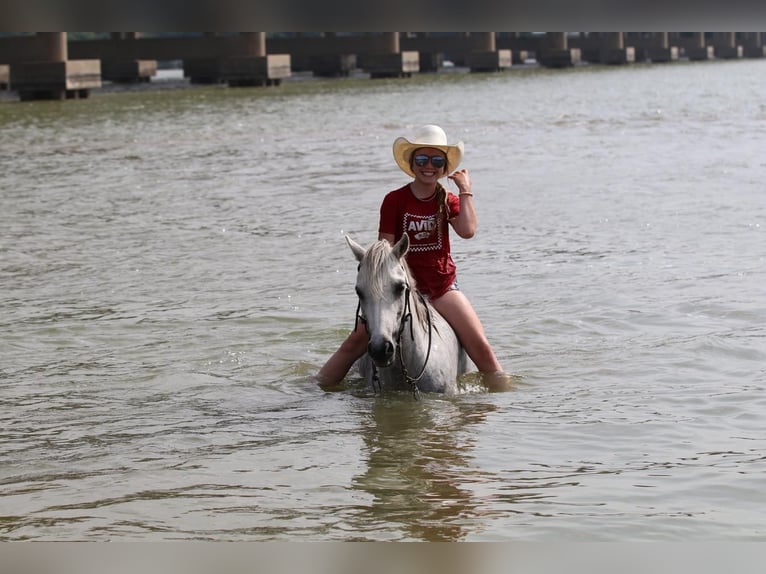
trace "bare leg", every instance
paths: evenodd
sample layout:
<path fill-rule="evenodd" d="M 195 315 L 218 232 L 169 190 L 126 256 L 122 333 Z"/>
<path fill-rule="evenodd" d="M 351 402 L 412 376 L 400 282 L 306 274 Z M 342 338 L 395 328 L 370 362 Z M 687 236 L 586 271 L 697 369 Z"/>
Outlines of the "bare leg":
<path fill-rule="evenodd" d="M 431 301 L 434 307 L 441 313 L 454 329 L 461 343 L 469 356 L 482 374 L 482 380 L 489 390 L 494 391 L 509 390 L 510 376 L 505 374 L 487 338 L 480 320 L 469 300 L 463 293 L 457 290 L 452 290 L 435 300 Z"/>
<path fill-rule="evenodd" d="M 481 322 L 470 302 L 462 292 L 453 289 L 432 302 L 433 306 L 439 311 L 452 326 L 466 351 L 481 372 L 493 372 L 502 371 L 502 367 L 496 357 L 492 348 L 487 339 Z"/>
<path fill-rule="evenodd" d="M 336 390 L 353 365 L 366 351 L 368 340 L 365 325 L 360 321 L 356 329 L 344 341 L 338 349 L 327 361 L 314 378 L 315 382 L 324 390 Z"/>

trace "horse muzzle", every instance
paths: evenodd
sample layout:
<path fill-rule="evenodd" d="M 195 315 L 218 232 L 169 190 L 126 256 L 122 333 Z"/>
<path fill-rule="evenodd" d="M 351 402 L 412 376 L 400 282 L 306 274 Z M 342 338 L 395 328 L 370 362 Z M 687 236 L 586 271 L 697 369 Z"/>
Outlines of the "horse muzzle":
<path fill-rule="evenodd" d="M 378 367 L 388 367 L 394 362 L 395 346 L 393 342 L 389 339 L 371 339 L 368 345 L 368 353 L 374 363 Z"/>

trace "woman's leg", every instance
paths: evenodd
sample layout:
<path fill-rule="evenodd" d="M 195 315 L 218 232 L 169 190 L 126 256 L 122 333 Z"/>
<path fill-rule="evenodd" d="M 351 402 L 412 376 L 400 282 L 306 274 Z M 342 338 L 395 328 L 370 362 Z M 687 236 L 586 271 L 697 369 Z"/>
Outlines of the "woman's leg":
<path fill-rule="evenodd" d="M 468 355 L 482 374 L 483 383 L 492 391 L 504 391 L 510 389 L 510 376 L 505 374 L 487 338 L 482 324 L 472 305 L 466 296 L 458 290 L 450 290 L 439 298 L 431 301 L 432 305 L 452 326 Z"/>
<path fill-rule="evenodd" d="M 364 355 L 367 349 L 368 339 L 365 326 L 363 322 L 359 321 L 356 330 L 352 331 L 338 349 L 327 361 L 315 377 L 316 383 L 322 388 L 327 390 L 335 388 L 342 381 L 357 359 Z"/>
<path fill-rule="evenodd" d="M 432 305 L 437 309 L 452 326 L 465 350 L 480 371 L 485 372 L 493 372 L 502 371 L 502 367 L 497 359 L 491 346 L 487 339 L 481 322 L 472 305 L 465 295 L 460 290 L 450 290 L 439 298 L 431 301 Z"/>

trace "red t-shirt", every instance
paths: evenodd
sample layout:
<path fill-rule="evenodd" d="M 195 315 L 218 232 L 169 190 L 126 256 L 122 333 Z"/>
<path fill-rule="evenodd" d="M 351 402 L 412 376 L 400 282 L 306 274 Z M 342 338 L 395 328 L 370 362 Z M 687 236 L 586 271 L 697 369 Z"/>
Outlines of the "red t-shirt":
<path fill-rule="evenodd" d="M 406 258 L 420 291 L 431 298 L 436 299 L 448 291 L 456 279 L 456 267 L 451 256 L 448 222 L 444 217 L 438 225 L 438 209 L 436 198 L 426 201 L 422 201 L 415 197 L 408 184 L 401 188 L 390 192 L 385 196 L 380 209 L 379 233 L 394 234 L 395 242 L 400 239 L 405 231 L 409 234 L 410 246 Z M 449 219 L 457 216 L 460 211 L 460 202 L 458 197 L 451 193 L 447 193 L 447 201 L 449 209 Z"/>

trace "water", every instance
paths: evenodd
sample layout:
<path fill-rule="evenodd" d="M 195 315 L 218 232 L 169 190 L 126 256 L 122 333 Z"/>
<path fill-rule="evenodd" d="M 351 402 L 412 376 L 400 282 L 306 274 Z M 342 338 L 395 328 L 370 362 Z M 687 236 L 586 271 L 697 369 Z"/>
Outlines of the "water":
<path fill-rule="evenodd" d="M 314 540 L 541 541 L 764 540 L 766 449 L 766 355 L 764 151 L 766 145 L 765 62 L 751 60 L 551 71 L 531 68 L 494 75 L 445 74 L 401 80 L 293 81 L 273 89 L 180 88 L 105 90 L 84 101 L 0 104 L 0 137 L 0 539 L 7 540 Z M 390 144 L 422 123 L 440 123 L 452 140 L 464 139 L 479 217 L 480 232 L 471 241 L 453 240 L 461 286 L 477 308 L 501 363 L 518 379 L 512 392 L 491 395 L 470 384 L 458 397 L 372 396 L 351 376 L 347 392 L 324 394 L 308 381 L 353 325 L 355 263 L 342 235 L 366 244 L 374 240 L 382 195 L 406 181 L 391 159 Z"/>

